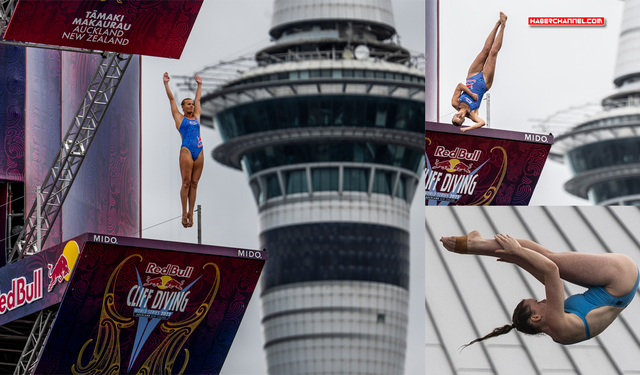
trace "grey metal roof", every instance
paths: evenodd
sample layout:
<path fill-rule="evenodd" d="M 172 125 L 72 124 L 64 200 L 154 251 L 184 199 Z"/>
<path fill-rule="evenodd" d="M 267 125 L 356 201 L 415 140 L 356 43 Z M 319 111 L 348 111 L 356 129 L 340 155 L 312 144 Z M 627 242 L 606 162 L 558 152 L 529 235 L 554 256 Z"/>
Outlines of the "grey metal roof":
<path fill-rule="evenodd" d="M 426 296 L 425 300 L 426 320 L 426 365 L 428 374 L 640 374 L 640 298 L 636 298 L 607 330 L 595 338 L 581 343 L 565 346 L 555 343 L 547 336 L 529 336 L 513 331 L 508 334 L 475 344 L 461 351 L 459 347 L 478 337 L 483 336 L 495 328 L 510 323 L 513 309 L 523 298 L 544 299 L 544 287 L 527 273 L 510 264 L 499 263 L 493 258 L 461 255 L 447 252 L 438 241 L 441 236 L 460 235 L 478 229 L 484 237 L 491 237 L 497 233 L 506 233 L 518 238 L 531 239 L 555 252 L 576 251 L 593 253 L 614 252 L 627 254 L 640 264 L 640 209 L 631 207 L 426 207 L 426 236 Z M 585 289 L 565 282 L 565 291 L 571 294 L 580 293 Z"/>

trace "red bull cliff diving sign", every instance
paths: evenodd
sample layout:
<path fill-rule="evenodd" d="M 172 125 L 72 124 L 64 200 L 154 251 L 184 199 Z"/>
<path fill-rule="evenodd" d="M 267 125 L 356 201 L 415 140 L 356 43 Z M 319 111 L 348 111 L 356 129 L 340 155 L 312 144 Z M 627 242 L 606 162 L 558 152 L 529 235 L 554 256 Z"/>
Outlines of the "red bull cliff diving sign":
<path fill-rule="evenodd" d="M 54 286 L 53 291 L 65 286 L 68 291 L 60 304 L 57 318 L 33 374 L 89 374 L 118 373 L 139 374 L 176 373 L 182 374 L 219 373 L 257 283 L 267 255 L 266 251 L 262 251 L 168 242 L 116 236 L 85 234 L 79 257 L 73 268 L 70 280 Z M 239 251 L 257 253 L 261 256 L 239 256 Z"/>
<path fill-rule="evenodd" d="M 471 132 L 463 133 L 453 125 L 425 122 L 425 169 L 426 173 L 425 192 L 425 205 L 528 205 L 553 142 L 553 136 L 492 129 L 477 129 Z"/>
<path fill-rule="evenodd" d="M 4 38 L 9 40 L 106 51 L 174 58 L 180 57 L 204 0 L 172 0 L 150 1 L 124 0 L 19 0 L 13 13 Z"/>

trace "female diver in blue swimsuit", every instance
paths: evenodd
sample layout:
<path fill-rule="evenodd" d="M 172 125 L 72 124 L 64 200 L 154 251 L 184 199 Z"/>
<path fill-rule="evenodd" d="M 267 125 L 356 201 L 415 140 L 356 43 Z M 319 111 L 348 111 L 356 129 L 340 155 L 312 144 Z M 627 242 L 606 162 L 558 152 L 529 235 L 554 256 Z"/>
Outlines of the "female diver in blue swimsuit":
<path fill-rule="evenodd" d="M 180 192 L 182 207 L 182 224 L 185 228 L 193 226 L 193 213 L 195 205 L 197 186 L 202 173 L 204 158 L 202 151 L 203 147 L 200 135 L 200 123 L 201 108 L 200 103 L 202 83 L 202 79 L 196 74 L 195 78 L 197 85 L 195 100 L 188 98 L 183 100 L 181 104 L 184 114 L 179 112 L 175 99 L 171 91 L 168 83 L 170 79 L 169 75 L 165 72 L 163 76 L 164 83 L 167 95 L 170 101 L 171 110 L 177 130 L 179 131 L 182 138 L 182 142 L 179 161 L 182 180 L 182 186 Z"/>
<path fill-rule="evenodd" d="M 477 115 L 484 93 L 491 88 L 494 76 L 497 56 L 502 44 L 504 29 L 506 25 L 507 17 L 504 13 L 500 12 L 500 19 L 493 28 L 485 43 L 481 52 L 476 58 L 469 69 L 467 77 L 466 84 L 459 83 L 456 88 L 452 100 L 452 106 L 457 111 L 452 120 L 453 125 L 460 126 L 464 123 L 466 117 L 470 118 L 475 124 L 469 127 L 461 128 L 462 133 L 474 129 L 479 128 L 485 125 L 485 121 Z"/>
<path fill-rule="evenodd" d="M 515 239 L 507 235 L 497 234 L 494 239 L 485 239 L 476 230 L 465 236 L 453 237 L 444 237 L 440 239 L 446 249 L 455 253 L 492 256 L 501 261 L 515 264 L 528 272 L 545 285 L 546 299 L 539 301 L 532 299 L 523 299 L 513 311 L 512 324 L 497 328 L 484 337 L 473 340 L 467 345 L 506 333 L 514 329 L 527 334 L 547 333 L 556 343 L 571 344 L 590 339 L 603 332 L 629 304 L 637 292 L 640 279 L 638 268 L 632 259 L 626 255 L 610 253 L 592 254 L 573 252 L 555 253 L 530 240 Z M 565 300 L 562 279 L 589 289 L 584 293 L 571 296 Z"/>

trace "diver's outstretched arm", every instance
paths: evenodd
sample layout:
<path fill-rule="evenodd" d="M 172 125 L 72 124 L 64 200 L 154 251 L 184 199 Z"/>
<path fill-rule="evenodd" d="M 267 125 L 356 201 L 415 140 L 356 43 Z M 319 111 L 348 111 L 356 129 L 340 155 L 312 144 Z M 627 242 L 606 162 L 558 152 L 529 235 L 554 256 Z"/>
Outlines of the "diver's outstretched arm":
<path fill-rule="evenodd" d="M 198 120 L 200 123 L 201 107 L 201 103 L 200 103 L 202 87 L 202 80 L 200 76 L 196 75 L 195 76 L 195 80 L 197 83 L 197 87 L 196 94 L 194 102 L 194 115 Z"/>
<path fill-rule="evenodd" d="M 542 276 L 545 287 L 546 303 L 546 308 L 544 314 L 545 322 L 553 332 L 564 332 L 567 324 L 566 317 L 564 313 L 564 292 L 563 285 L 558 266 L 555 262 L 538 252 L 524 247 L 514 238 L 508 235 L 499 234 L 494 237 L 502 249 L 496 250 L 496 253 L 515 257 L 519 258 L 530 266 L 535 271 L 532 275 Z M 536 321 L 535 316 L 532 316 L 531 320 Z M 523 267 L 527 272 L 529 267 Z"/>
<path fill-rule="evenodd" d="M 163 76 L 163 80 L 165 88 L 170 104 L 171 108 L 172 116 L 175 120 L 176 126 L 179 130 L 183 115 L 179 112 L 175 98 L 169 86 L 170 77 L 166 71 Z"/>

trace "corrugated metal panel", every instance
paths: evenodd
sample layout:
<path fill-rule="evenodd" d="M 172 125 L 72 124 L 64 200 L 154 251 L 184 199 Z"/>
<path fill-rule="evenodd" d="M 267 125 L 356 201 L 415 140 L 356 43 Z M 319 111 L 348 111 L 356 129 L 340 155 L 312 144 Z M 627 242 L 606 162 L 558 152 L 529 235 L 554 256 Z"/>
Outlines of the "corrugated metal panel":
<path fill-rule="evenodd" d="M 473 345 L 461 351 L 460 347 L 475 338 L 486 334 L 496 327 L 510 323 L 512 310 L 522 298 L 544 298 L 544 287 L 527 273 L 513 265 L 498 263 L 492 258 L 461 255 L 447 252 L 438 241 L 441 236 L 460 235 L 478 229 L 487 239 L 497 233 L 506 233 L 519 238 L 531 239 L 555 252 L 576 251 L 595 253 L 612 252 L 628 254 L 640 265 L 640 209 L 633 207 L 426 207 L 426 252 L 427 360 L 427 368 L 453 368 L 452 373 L 545 374 L 635 374 L 640 373 L 640 342 L 640 298 L 634 301 L 607 330 L 597 337 L 578 344 L 567 346 L 557 344 L 547 337 L 528 336 L 514 332 Z M 573 294 L 584 292 L 584 288 L 566 282 L 566 292 Z"/>

